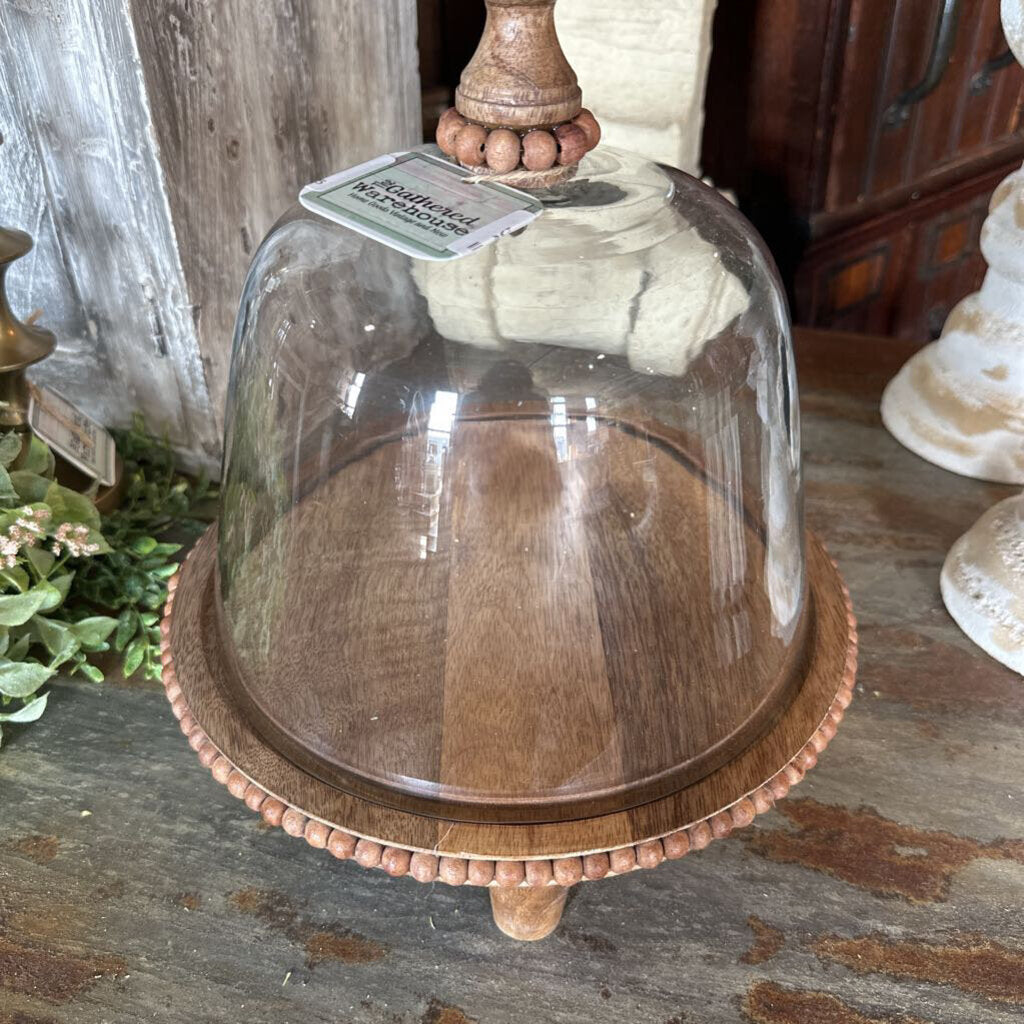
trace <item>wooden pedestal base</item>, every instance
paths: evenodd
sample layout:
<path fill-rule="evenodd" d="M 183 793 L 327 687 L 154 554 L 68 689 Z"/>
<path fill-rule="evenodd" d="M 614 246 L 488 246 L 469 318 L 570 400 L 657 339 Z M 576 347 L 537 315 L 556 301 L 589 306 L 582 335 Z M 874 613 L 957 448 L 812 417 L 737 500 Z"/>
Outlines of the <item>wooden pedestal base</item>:
<path fill-rule="evenodd" d="M 499 888 L 490 889 L 491 906 L 496 925 L 506 935 L 519 941 L 537 941 L 550 935 L 558 926 L 565 906 L 569 890 L 563 886 L 552 885 L 542 888 L 507 889 Z"/>
<path fill-rule="evenodd" d="M 269 823 L 337 858 L 419 881 L 490 887 L 497 926 L 516 939 L 540 939 L 558 925 L 568 886 L 652 867 L 687 854 L 750 823 L 799 782 L 831 739 L 852 697 L 856 666 L 856 627 L 846 590 L 835 567 L 813 536 L 808 534 L 809 618 L 805 677 L 790 705 L 764 734 L 725 765 L 668 796 L 627 810 L 577 820 L 524 824 L 475 823 L 414 814 L 355 797 L 305 772 L 266 743 L 239 712 L 225 683 L 226 654 L 211 625 L 217 615 L 213 591 L 217 531 L 211 527 L 172 581 L 163 624 L 164 685 L 173 710 L 199 759 L 228 790 Z"/>

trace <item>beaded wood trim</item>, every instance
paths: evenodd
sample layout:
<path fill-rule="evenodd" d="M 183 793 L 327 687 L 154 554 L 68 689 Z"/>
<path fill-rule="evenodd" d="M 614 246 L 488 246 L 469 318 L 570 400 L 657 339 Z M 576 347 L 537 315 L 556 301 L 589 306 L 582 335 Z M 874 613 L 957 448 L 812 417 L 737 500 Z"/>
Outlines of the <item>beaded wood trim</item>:
<path fill-rule="evenodd" d="M 857 665 L 857 628 L 847 587 L 842 585 L 849 629 L 849 640 L 841 685 L 824 718 L 806 745 L 767 782 L 716 813 L 666 835 L 621 848 L 579 856 L 554 859 L 480 859 L 440 856 L 390 845 L 384 841 L 358 836 L 336 825 L 315 818 L 275 798 L 241 772 L 216 747 L 192 716 L 177 680 L 168 638 L 178 574 L 168 584 L 169 594 L 162 623 L 163 684 L 173 712 L 202 765 L 210 770 L 214 778 L 267 822 L 341 860 L 352 859 L 365 868 L 377 868 L 396 878 L 408 875 L 423 883 L 438 881 L 451 885 L 514 887 L 556 885 L 567 886 L 659 866 L 664 860 L 676 860 L 752 823 L 756 815 L 764 813 L 799 783 L 831 740 L 852 699 Z"/>
<path fill-rule="evenodd" d="M 593 114 L 587 109 L 581 110 L 572 121 L 550 127 L 541 127 L 520 131 L 504 127 L 489 127 L 469 121 L 453 107 L 447 110 L 440 119 L 436 134 L 437 144 L 446 155 L 457 160 L 465 168 L 476 172 L 480 177 L 522 187 L 536 187 L 574 173 L 575 166 L 601 141 L 601 129 Z"/>

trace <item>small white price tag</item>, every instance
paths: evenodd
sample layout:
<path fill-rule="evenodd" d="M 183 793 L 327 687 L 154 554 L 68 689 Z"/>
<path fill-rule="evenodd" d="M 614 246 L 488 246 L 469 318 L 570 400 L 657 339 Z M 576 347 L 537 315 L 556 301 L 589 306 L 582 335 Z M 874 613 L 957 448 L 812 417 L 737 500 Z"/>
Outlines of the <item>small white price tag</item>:
<path fill-rule="evenodd" d="M 531 195 L 498 183 L 474 180 L 472 172 L 420 151 L 389 154 L 306 186 L 300 193 L 300 202 L 308 209 L 415 258 L 437 261 L 451 260 L 468 255 L 500 237 L 523 228 L 543 212 L 544 206 Z"/>
<path fill-rule="evenodd" d="M 104 486 L 112 486 L 115 481 L 115 466 L 116 452 L 113 438 L 102 426 L 76 408 L 73 404 L 51 389 L 43 387 L 32 387 L 28 415 L 31 430 L 58 453 L 90 477 L 96 479 Z"/>

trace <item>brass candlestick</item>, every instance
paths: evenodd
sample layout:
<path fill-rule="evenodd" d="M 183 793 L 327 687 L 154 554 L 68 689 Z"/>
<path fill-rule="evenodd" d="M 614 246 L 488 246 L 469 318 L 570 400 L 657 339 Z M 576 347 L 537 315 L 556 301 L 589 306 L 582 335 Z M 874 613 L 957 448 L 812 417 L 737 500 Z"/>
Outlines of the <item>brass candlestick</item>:
<path fill-rule="evenodd" d="M 6 277 L 9 266 L 31 250 L 34 242 L 28 234 L 14 229 L 0 228 L 0 429 L 26 431 L 28 427 L 29 390 L 24 370 L 50 355 L 56 347 L 56 339 L 52 332 L 23 323 L 14 314 L 10 307 L 6 292 Z"/>

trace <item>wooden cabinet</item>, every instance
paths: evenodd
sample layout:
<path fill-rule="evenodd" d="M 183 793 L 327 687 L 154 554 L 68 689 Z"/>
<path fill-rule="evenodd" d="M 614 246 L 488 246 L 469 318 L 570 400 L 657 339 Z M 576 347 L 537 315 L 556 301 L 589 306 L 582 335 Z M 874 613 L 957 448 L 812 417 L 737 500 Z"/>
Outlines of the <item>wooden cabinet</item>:
<path fill-rule="evenodd" d="M 998 0 L 721 0 L 716 18 L 703 153 L 704 169 L 721 186 L 732 188 L 775 252 L 793 300 L 796 319 L 806 324 L 876 332 L 926 340 L 937 335 L 951 306 L 979 284 L 985 268 L 977 243 L 990 192 L 1024 157 L 1019 124 L 1024 71 L 1010 59 L 999 21 Z"/>

